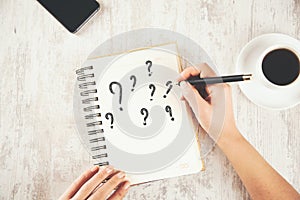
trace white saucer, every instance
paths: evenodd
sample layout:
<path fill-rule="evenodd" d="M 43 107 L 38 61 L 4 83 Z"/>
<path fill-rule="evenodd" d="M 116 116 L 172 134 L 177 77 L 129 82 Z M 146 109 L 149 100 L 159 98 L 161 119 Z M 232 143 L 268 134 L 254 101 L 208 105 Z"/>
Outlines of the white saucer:
<path fill-rule="evenodd" d="M 300 102 L 300 75 L 291 85 L 287 86 L 277 86 L 271 87 L 264 83 L 261 79 L 261 75 L 257 69 L 259 62 L 258 61 L 265 50 L 272 46 L 278 46 L 276 45 L 292 47 L 296 52 L 300 53 L 300 41 L 287 35 L 275 33 L 272 33 L 259 36 L 250 41 L 241 51 L 238 57 L 236 65 L 237 73 L 244 74 L 253 74 L 253 79 L 249 81 L 240 82 L 239 85 L 243 93 L 254 103 L 265 108 L 274 109 L 285 109 L 294 106 Z"/>

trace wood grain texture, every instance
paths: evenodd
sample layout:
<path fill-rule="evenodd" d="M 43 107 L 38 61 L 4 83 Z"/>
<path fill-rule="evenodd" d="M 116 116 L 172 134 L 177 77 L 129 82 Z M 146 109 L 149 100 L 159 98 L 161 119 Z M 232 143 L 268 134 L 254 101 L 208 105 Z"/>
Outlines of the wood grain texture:
<path fill-rule="evenodd" d="M 70 34 L 35 1 L 9 0 L 0 0 L 0 41 L 0 66 L 1 70 L 0 93 L 0 199 L 57 199 L 70 183 L 85 169 L 90 166 L 90 160 L 77 135 L 72 109 L 73 102 L 73 88 L 75 81 L 75 70 L 79 68 L 91 51 L 104 41 L 116 34 L 138 28 L 151 27 L 165 28 L 184 34 L 202 45 L 217 64 L 220 73 L 233 73 L 238 53 L 245 44 L 254 37 L 264 33 L 279 32 L 288 34 L 298 39 L 300 38 L 300 2 L 296 0 L 233 0 L 229 1 L 217 0 L 186 1 L 182 0 L 128 0 L 124 1 L 112 0 L 103 0 L 103 10 L 77 35 Z M 238 125 L 244 136 L 249 140 L 274 168 L 279 172 L 300 192 L 300 153 L 299 149 L 300 143 L 298 134 L 300 129 L 300 106 L 282 111 L 270 111 L 256 106 L 243 95 L 238 87 L 233 86 L 234 106 Z M 132 188 L 126 198 L 130 200 L 137 199 L 251 199 L 229 162 L 217 147 L 206 158 L 207 170 L 199 174 L 169 179 L 145 184 Z"/>

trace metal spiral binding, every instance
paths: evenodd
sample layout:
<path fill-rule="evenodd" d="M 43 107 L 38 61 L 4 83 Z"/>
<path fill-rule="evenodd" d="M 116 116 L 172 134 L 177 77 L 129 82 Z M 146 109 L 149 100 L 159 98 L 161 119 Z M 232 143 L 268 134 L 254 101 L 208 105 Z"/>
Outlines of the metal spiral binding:
<path fill-rule="evenodd" d="M 87 97 L 91 94 L 96 94 L 98 90 L 90 87 L 97 85 L 95 81 L 87 81 L 90 79 L 94 78 L 94 73 L 85 73 L 86 71 L 93 70 L 93 66 L 88 66 L 80 69 L 76 70 L 76 74 L 78 75 L 77 80 L 80 82 L 84 82 L 79 84 L 78 85 L 79 89 L 84 91 L 79 92 L 81 96 Z M 105 137 L 103 137 L 103 134 L 104 130 L 100 128 L 96 128 L 98 129 L 88 130 L 88 135 L 92 137 L 89 139 L 89 143 L 93 145 L 97 145 L 98 146 L 93 146 L 91 147 L 91 151 L 96 153 L 91 157 L 96 160 L 101 160 L 107 157 L 108 157 L 108 153 L 102 151 L 106 149 L 106 145 L 98 145 L 99 142 L 105 142 Z M 91 104 L 88 106 L 83 108 L 84 113 L 85 112 L 91 112 L 95 111 L 95 113 L 89 113 L 83 117 L 87 120 L 92 120 L 96 118 L 97 117 L 101 117 L 101 113 L 96 111 L 100 109 L 100 105 L 97 105 L 98 100 L 99 101 L 98 97 L 90 97 L 82 100 L 82 104 Z M 86 127 L 90 128 L 102 125 L 102 121 L 93 121 L 86 123 Z M 109 165 L 109 161 L 101 162 L 103 161 L 95 163 L 95 164 L 100 166 Z M 101 151 L 101 153 L 98 152 Z"/>

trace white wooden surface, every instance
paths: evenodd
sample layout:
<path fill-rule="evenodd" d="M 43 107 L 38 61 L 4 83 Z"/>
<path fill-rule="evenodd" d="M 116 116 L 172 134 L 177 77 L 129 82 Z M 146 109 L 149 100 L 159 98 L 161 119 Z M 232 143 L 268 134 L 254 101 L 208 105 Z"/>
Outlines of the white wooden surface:
<path fill-rule="evenodd" d="M 201 44 L 215 61 L 221 73 L 233 73 L 237 56 L 242 47 L 254 37 L 264 33 L 277 32 L 285 33 L 300 39 L 300 0 L 188 0 L 150 0 L 103 0 L 104 9 L 77 35 L 70 34 L 35 1 L 12 0 L 0 0 L 0 159 L 0 199 L 56 199 L 81 172 L 90 166 L 88 154 L 82 146 L 75 130 L 72 108 L 73 89 L 75 78 L 75 71 L 83 62 L 91 51 L 104 41 L 116 34 L 134 29 L 148 27 L 160 27 L 181 33 Z M 271 111 L 257 107 L 246 98 L 237 87 L 233 85 L 234 105 L 238 126 L 245 136 L 271 164 L 277 170 L 299 191 L 300 187 L 300 141 L 299 137 L 300 123 L 300 105 L 284 111 Z M 154 182 L 132 188 L 126 198 L 130 199 L 250 199 L 239 178 L 228 161 L 219 149 L 215 149 L 206 159 L 207 170 L 199 174 Z"/>

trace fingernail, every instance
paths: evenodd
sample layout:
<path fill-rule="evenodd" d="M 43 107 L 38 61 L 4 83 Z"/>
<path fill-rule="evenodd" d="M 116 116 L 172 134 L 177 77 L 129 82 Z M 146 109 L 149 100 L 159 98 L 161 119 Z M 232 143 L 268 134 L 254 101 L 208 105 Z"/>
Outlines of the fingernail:
<path fill-rule="evenodd" d="M 186 88 L 187 86 L 187 85 L 186 81 L 181 81 L 179 85 L 181 88 L 182 89 Z"/>
<path fill-rule="evenodd" d="M 113 170 L 111 166 L 107 166 L 109 167 L 106 167 L 105 171 L 106 169 L 106 173 L 111 173 Z"/>
<path fill-rule="evenodd" d="M 125 173 L 124 172 L 120 172 L 117 174 L 118 178 L 124 178 L 125 177 Z"/>
<path fill-rule="evenodd" d="M 130 186 L 130 182 L 127 181 L 124 186 L 124 190 L 127 190 Z"/>
<path fill-rule="evenodd" d="M 124 178 L 123 178 L 125 182 L 130 182 L 131 180 L 127 175 L 126 173 Z"/>
<path fill-rule="evenodd" d="M 182 82 L 183 82 L 185 81 L 181 81 L 176 84 L 179 86 L 180 86 Z"/>
<path fill-rule="evenodd" d="M 95 166 L 93 167 L 92 167 L 90 171 L 93 172 L 97 171 L 99 167 L 100 166 Z"/>

